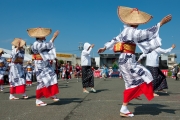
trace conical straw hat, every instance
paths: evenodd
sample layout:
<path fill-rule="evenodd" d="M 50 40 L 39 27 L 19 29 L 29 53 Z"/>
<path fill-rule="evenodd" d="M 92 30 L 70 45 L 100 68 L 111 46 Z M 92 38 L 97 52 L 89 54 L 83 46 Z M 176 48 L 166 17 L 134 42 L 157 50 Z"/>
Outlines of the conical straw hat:
<path fill-rule="evenodd" d="M 38 27 L 40 28 L 31 28 L 27 30 L 29 36 L 31 37 L 38 38 L 42 38 L 48 36 L 50 33 L 51 35 L 52 30 L 49 28 L 42 28 Z"/>
<path fill-rule="evenodd" d="M 118 8 L 118 15 L 121 21 L 126 24 L 131 25 L 135 25 L 144 24 L 148 22 L 152 19 L 152 16 L 144 12 L 140 11 L 136 8 L 132 8 L 120 6 Z"/>
<path fill-rule="evenodd" d="M 20 38 L 15 38 L 12 43 L 12 45 L 16 46 L 17 48 L 20 40 L 20 47 L 24 47 L 22 46 L 26 45 L 26 42 Z"/>
<path fill-rule="evenodd" d="M 5 52 L 1 49 L 0 50 L 0 54 L 3 53 Z"/>

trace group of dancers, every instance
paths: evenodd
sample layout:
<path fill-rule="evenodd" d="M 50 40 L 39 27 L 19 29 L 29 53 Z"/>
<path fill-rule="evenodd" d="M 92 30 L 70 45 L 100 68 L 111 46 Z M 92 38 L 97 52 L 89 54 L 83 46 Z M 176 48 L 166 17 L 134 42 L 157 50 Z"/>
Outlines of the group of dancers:
<path fill-rule="evenodd" d="M 159 31 L 161 27 L 172 19 L 171 15 L 164 17 L 159 23 L 152 27 L 147 29 L 141 30 L 136 28 L 141 24 L 145 24 L 151 20 L 152 16 L 144 12 L 140 11 L 136 8 L 131 8 L 122 6 L 118 6 L 118 15 L 120 19 L 125 24 L 123 31 L 116 37 L 115 37 L 109 42 L 105 43 L 104 47 L 99 49 L 97 53 L 101 53 L 108 49 L 113 50 L 116 52 L 121 52 L 118 63 L 121 71 L 121 74 L 125 83 L 125 89 L 123 93 L 124 96 L 122 105 L 120 109 L 120 116 L 127 117 L 132 117 L 135 115 L 129 111 L 127 107 L 128 103 L 133 99 L 140 99 L 140 95 L 144 94 L 148 100 L 152 100 L 154 97 L 154 90 L 162 90 L 167 88 L 167 84 L 166 79 L 162 72 L 158 69 L 158 55 L 162 53 L 167 53 L 174 49 L 176 45 L 172 45 L 172 47 L 166 50 L 160 49 L 161 44 L 162 46 L 161 39 L 159 36 Z M 48 60 L 54 60 L 56 56 L 54 45 L 54 41 L 60 32 L 56 31 L 51 40 L 48 42 L 45 41 L 47 36 L 51 33 L 51 29 L 45 28 L 33 28 L 27 30 L 29 36 L 35 38 L 36 40 L 31 47 L 33 54 L 34 62 L 35 66 L 34 67 L 36 74 L 37 81 L 36 98 L 36 106 L 44 106 L 48 105 L 41 100 L 42 97 L 51 98 L 54 102 L 59 100 L 56 95 L 59 93 L 59 90 L 57 82 L 57 77 Z M 12 51 L 11 58 L 9 78 L 10 86 L 10 95 L 9 100 L 19 99 L 14 96 L 14 94 L 22 94 L 24 99 L 27 99 L 28 97 L 25 92 L 26 87 L 22 69 L 22 65 L 24 57 L 24 53 L 23 46 L 25 45 L 25 41 L 21 39 L 17 38 L 12 44 L 16 47 Z M 91 91 L 96 92 L 94 88 L 94 77 L 93 72 L 91 68 L 91 62 L 90 51 L 94 48 L 94 44 L 86 43 L 84 45 L 84 49 L 81 54 L 82 77 L 83 93 L 90 93 L 86 88 L 91 87 Z M 138 61 L 135 60 L 135 56 L 136 44 L 143 53 L 143 54 Z M 147 69 L 139 63 L 144 56 L 148 57 L 147 58 Z M 1 69 L 5 69 L 2 66 Z M 5 59 L 0 59 L 2 61 Z"/>
<path fill-rule="evenodd" d="M 0 66 L 1 74 L 1 81 L 3 81 L 3 73 L 7 68 L 8 66 L 9 72 L 9 76 L 10 94 L 9 99 L 12 100 L 16 100 L 20 98 L 15 97 L 15 94 L 22 94 L 23 98 L 24 99 L 28 99 L 28 95 L 26 93 L 26 84 L 31 85 L 32 83 L 32 69 L 34 69 L 37 81 L 36 98 L 36 106 L 46 106 L 47 104 L 48 103 L 44 103 L 41 99 L 43 97 L 50 98 L 54 101 L 59 101 L 59 100 L 56 95 L 57 94 L 59 93 L 59 90 L 57 82 L 57 76 L 52 66 L 50 61 L 55 59 L 56 58 L 56 54 L 54 46 L 54 41 L 60 32 L 58 31 L 55 32 L 52 38 L 49 42 L 45 42 L 45 37 L 49 35 L 51 33 L 51 29 L 45 28 L 32 28 L 27 30 L 29 36 L 35 38 L 36 40 L 31 47 L 31 49 L 33 53 L 32 57 L 34 61 L 34 68 L 30 65 L 31 63 L 29 62 L 25 69 L 26 69 L 26 78 L 25 75 L 23 66 L 24 56 L 25 52 L 23 47 L 26 45 L 26 42 L 20 38 L 15 38 L 13 42 L 12 43 L 13 47 L 10 59 L 11 59 L 9 64 L 7 64 L 5 58 L 1 58 L 1 68 Z M 0 51 L 0 55 L 4 54 L 3 53 L 3 50 Z"/>

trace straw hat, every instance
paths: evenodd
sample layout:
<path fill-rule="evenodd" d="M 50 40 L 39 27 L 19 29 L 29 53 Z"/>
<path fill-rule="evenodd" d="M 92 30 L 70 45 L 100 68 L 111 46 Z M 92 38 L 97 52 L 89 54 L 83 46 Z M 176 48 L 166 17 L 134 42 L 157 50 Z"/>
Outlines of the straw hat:
<path fill-rule="evenodd" d="M 140 11 L 136 8 L 132 8 L 121 6 L 119 6 L 118 9 L 118 15 L 121 21 L 126 24 L 131 25 L 135 25 L 144 24 L 148 22 L 152 19 L 152 16 L 144 12 Z"/>
<path fill-rule="evenodd" d="M 42 28 L 38 27 L 40 28 L 31 28 L 27 30 L 29 36 L 35 38 L 42 38 L 48 36 L 50 33 L 51 35 L 52 30 L 49 28 Z"/>
<path fill-rule="evenodd" d="M 24 47 L 22 46 L 26 45 L 26 42 L 20 38 L 15 38 L 12 43 L 12 45 L 16 46 L 17 48 L 20 40 L 20 47 Z"/>
<path fill-rule="evenodd" d="M 1 48 L 0 51 L 0 55 L 1 53 L 4 54 L 4 52 Z"/>

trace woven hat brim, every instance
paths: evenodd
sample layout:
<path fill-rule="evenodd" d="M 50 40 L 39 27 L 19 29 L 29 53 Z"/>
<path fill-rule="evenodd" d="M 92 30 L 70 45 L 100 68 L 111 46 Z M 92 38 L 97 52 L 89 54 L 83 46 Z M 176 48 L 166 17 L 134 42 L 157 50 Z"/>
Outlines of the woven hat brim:
<path fill-rule="evenodd" d="M 144 12 L 137 10 L 139 11 L 136 11 L 132 8 L 121 6 L 119 6 L 117 12 L 118 12 L 118 16 L 123 23 L 130 25 L 135 25 L 144 24 L 150 21 L 153 17 L 151 15 Z"/>
<path fill-rule="evenodd" d="M 27 30 L 29 36 L 35 38 L 42 38 L 48 36 L 50 33 L 51 35 L 52 30 L 49 28 L 31 28 Z"/>
<path fill-rule="evenodd" d="M 0 50 L 0 54 L 4 54 L 4 52 L 1 48 Z"/>
<path fill-rule="evenodd" d="M 16 38 L 12 41 L 12 45 L 16 46 L 17 48 L 20 40 L 20 47 L 22 47 L 26 45 L 26 42 L 20 38 Z"/>

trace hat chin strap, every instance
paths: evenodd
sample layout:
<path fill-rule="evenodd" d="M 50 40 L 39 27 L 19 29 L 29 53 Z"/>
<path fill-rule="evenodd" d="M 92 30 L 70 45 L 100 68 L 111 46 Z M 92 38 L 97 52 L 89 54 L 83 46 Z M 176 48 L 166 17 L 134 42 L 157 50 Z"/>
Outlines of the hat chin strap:
<path fill-rule="evenodd" d="M 131 13 L 135 11 L 137 11 L 139 15 L 139 11 L 138 8 L 133 8 L 131 12 Z"/>

